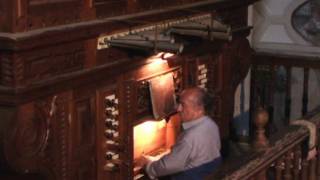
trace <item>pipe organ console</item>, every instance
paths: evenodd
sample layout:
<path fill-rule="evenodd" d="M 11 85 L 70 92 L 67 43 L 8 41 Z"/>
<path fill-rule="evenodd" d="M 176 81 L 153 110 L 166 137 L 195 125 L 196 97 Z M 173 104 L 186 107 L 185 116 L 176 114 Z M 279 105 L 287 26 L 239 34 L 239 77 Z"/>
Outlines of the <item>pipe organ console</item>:
<path fill-rule="evenodd" d="M 247 25 L 247 6 L 256 0 L 233 1 L 229 0 L 220 1 L 212 0 L 156 1 L 130 0 L 124 1 L 96 0 L 31 0 L 27 1 L 15 0 L 0 0 L 0 173 L 0 179 L 99 180 L 148 179 L 135 162 L 143 153 L 158 157 L 169 151 L 180 131 L 180 117 L 174 113 L 174 97 L 187 87 L 198 86 L 215 95 L 213 103 L 215 107 L 209 111 L 219 126 L 223 138 L 227 140 L 229 133 L 229 125 L 233 112 L 233 97 L 236 86 L 245 76 L 250 65 L 251 48 L 246 38 L 250 31 Z M 213 38 L 198 38 L 190 34 L 183 36 L 159 32 L 168 32 L 170 28 L 190 22 L 206 22 L 205 26 L 211 26 L 216 18 L 224 22 L 228 33 L 235 31 L 230 39 L 229 34 Z M 129 37 L 143 36 L 148 49 L 143 53 L 136 51 L 137 44 L 131 43 L 128 48 Z M 111 40 L 121 41 L 127 48 L 112 46 Z M 170 57 L 163 50 L 174 52 L 181 51 L 183 46 L 183 51 Z M 202 29 L 200 34 L 210 34 L 211 30 Z M 162 39 L 167 44 L 161 45 Z"/>

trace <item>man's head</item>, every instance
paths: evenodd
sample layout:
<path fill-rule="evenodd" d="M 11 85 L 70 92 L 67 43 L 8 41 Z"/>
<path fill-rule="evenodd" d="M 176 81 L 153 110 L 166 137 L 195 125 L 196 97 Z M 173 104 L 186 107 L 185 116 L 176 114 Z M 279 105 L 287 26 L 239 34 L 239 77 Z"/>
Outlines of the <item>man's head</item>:
<path fill-rule="evenodd" d="M 205 91 L 199 88 L 187 88 L 189 89 L 185 89 L 180 95 L 180 100 L 178 105 L 177 110 L 183 122 L 191 121 L 196 119 L 199 118 L 205 114 L 204 100 L 205 96 Z"/>

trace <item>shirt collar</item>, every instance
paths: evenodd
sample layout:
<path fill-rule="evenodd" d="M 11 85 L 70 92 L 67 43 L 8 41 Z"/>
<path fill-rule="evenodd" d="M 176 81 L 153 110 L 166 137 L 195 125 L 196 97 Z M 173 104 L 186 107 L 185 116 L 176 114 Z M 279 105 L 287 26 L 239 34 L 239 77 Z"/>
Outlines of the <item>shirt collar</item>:
<path fill-rule="evenodd" d="M 190 129 L 190 128 L 199 124 L 207 117 L 205 116 L 203 116 L 199 118 L 191 121 L 185 122 L 182 123 L 182 126 L 184 130 Z"/>

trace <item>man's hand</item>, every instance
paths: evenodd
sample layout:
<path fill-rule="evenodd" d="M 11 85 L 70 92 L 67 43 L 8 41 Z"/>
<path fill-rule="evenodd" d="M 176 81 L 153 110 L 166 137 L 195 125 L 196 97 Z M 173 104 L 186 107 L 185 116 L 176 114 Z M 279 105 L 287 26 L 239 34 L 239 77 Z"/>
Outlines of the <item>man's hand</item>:
<path fill-rule="evenodd" d="M 147 164 L 153 162 L 151 161 L 155 161 L 152 156 L 142 155 L 138 160 L 137 158 L 136 165 L 142 167 L 143 167 L 147 165 Z"/>
<path fill-rule="evenodd" d="M 307 158 L 307 160 L 310 160 L 315 158 L 317 154 L 317 152 L 316 148 L 311 148 L 313 149 L 309 150 Z"/>

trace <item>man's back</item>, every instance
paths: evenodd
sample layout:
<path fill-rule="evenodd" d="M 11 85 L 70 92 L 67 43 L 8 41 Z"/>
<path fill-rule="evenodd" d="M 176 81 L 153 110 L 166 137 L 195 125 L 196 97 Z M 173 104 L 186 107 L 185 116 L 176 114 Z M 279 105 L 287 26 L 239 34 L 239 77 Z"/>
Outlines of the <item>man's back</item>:
<path fill-rule="evenodd" d="M 181 135 L 181 140 L 186 142 L 190 147 L 190 153 L 188 157 L 186 164 L 185 170 L 196 167 L 211 161 L 220 156 L 220 141 L 219 130 L 215 122 L 207 116 L 204 116 L 195 121 L 188 122 L 183 124 L 184 131 Z"/>
<path fill-rule="evenodd" d="M 206 94 L 204 90 L 196 87 L 197 88 L 189 88 L 183 91 L 180 95 L 179 102 L 177 108 L 181 121 L 182 121 L 183 131 L 179 136 L 176 143 L 172 148 L 170 153 L 164 156 L 160 159 L 152 162 L 150 159 L 144 158 L 140 161 L 142 165 L 146 164 L 146 171 L 151 178 L 169 175 L 174 179 L 184 180 L 189 179 L 196 180 L 201 179 L 205 176 L 219 164 L 221 160 L 220 155 L 220 139 L 218 127 L 208 116 L 205 116 L 205 104 Z"/>

